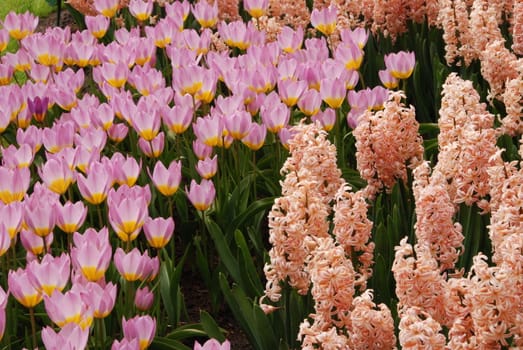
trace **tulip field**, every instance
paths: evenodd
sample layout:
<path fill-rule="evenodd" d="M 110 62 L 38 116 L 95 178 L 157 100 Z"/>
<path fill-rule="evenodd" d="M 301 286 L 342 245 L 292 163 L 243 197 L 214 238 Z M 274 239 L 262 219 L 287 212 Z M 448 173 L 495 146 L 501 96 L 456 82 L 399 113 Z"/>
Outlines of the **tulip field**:
<path fill-rule="evenodd" d="M 417 349 L 523 349 L 523 77 L 523 3 L 519 0 L 382 0 L 323 1 L 255 0 L 68 0 L 58 6 L 55 0 L 1 4 L 0 39 L 0 343 L 1 349 L 157 349 L 164 350 Z M 50 10 L 73 19 L 65 25 L 44 27 L 37 25 Z"/>

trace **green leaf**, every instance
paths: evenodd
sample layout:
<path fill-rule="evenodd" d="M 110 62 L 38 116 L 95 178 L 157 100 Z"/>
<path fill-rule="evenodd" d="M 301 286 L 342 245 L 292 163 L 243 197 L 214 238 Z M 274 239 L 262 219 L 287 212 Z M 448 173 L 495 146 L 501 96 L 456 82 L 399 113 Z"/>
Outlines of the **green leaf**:
<path fill-rule="evenodd" d="M 273 205 L 275 197 L 267 197 L 255 201 L 250 204 L 247 208 L 236 216 L 234 218 L 229 224 L 227 229 L 229 232 L 233 232 L 242 225 L 250 218 L 251 218 L 258 213 L 265 210 L 269 209 Z"/>
<path fill-rule="evenodd" d="M 211 338 L 213 338 L 217 340 L 221 343 L 223 343 L 226 339 L 222 331 L 217 324 L 210 314 L 203 310 L 201 310 L 200 313 L 200 321 L 203 328 L 206 334 Z"/>
<path fill-rule="evenodd" d="M 220 257 L 222 262 L 226 268 L 229 273 L 235 281 L 241 281 L 241 274 L 239 265 L 239 261 L 235 258 L 228 245 L 224 235 L 221 229 L 213 220 L 206 216 L 205 219 L 205 224 L 211 237 L 214 241 L 215 247 Z"/>
<path fill-rule="evenodd" d="M 238 246 L 240 254 L 240 263 L 242 275 L 242 281 L 237 281 L 248 294 L 253 297 L 259 295 L 263 292 L 263 286 L 258 275 L 258 271 L 253 263 L 253 259 L 251 255 L 248 247 L 244 237 L 241 231 L 237 230 L 235 232 L 235 241 Z"/>
<path fill-rule="evenodd" d="M 155 337 L 150 347 L 151 349 L 164 350 L 192 350 L 192 348 L 185 345 L 179 341 L 177 340 L 164 337 Z"/>

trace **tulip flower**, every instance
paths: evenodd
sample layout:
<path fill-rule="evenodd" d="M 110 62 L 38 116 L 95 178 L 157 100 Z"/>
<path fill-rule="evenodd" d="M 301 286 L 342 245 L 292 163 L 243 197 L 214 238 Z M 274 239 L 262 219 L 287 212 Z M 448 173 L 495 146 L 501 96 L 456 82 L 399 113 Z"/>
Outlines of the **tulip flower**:
<path fill-rule="evenodd" d="M 215 0 L 212 5 L 206 0 L 201 0 L 192 6 L 192 12 L 196 20 L 197 20 L 201 27 L 206 28 L 211 28 L 215 26 L 218 20 L 218 4 Z"/>
<path fill-rule="evenodd" d="M 143 227 L 144 232 L 147 240 L 150 246 L 154 248 L 160 249 L 164 247 L 168 242 L 171 238 L 173 234 L 175 226 L 174 220 L 170 217 L 166 219 L 160 217 L 152 219 L 147 218 Z"/>
<path fill-rule="evenodd" d="M 154 301 L 154 293 L 146 286 L 142 288 L 138 288 L 136 291 L 134 302 L 137 309 L 141 311 L 146 311 L 150 309 L 151 308 Z"/>
<path fill-rule="evenodd" d="M 246 0 L 243 2 L 244 8 L 253 18 L 258 18 L 262 16 L 266 13 L 268 8 L 269 2 L 268 0 Z"/>
<path fill-rule="evenodd" d="M 180 105 L 177 105 L 171 108 L 167 106 L 162 107 L 161 111 L 161 115 L 164 125 L 177 134 L 181 134 L 187 130 L 191 124 L 193 117 L 193 111 L 192 107 Z"/>
<path fill-rule="evenodd" d="M 112 124 L 107 131 L 108 137 L 113 141 L 116 143 L 122 142 L 124 140 L 128 133 L 129 128 L 124 124 L 120 123 L 121 124 Z"/>
<path fill-rule="evenodd" d="M 334 109 L 328 108 L 323 111 L 316 114 L 311 117 L 311 121 L 315 122 L 319 122 L 324 130 L 327 131 L 331 131 L 334 126 L 336 122 L 336 113 Z"/>
<path fill-rule="evenodd" d="M 230 343 L 227 339 L 222 343 L 221 343 L 217 340 L 213 338 L 212 338 L 208 340 L 202 345 L 197 341 L 196 340 L 194 345 L 193 350 L 230 350 Z"/>
<path fill-rule="evenodd" d="M 71 257 L 72 263 L 76 271 L 80 272 L 88 281 L 96 282 L 102 279 L 111 262 L 112 254 L 112 249 L 109 241 L 107 228 L 101 229 L 99 233 L 90 228 L 82 235 L 78 233 L 74 233 L 73 237 L 74 243 L 74 247 L 71 248 Z"/>
<path fill-rule="evenodd" d="M 43 129 L 42 134 L 42 141 L 45 148 L 48 152 L 52 153 L 56 153 L 61 150 L 65 148 L 71 148 L 74 144 L 75 126 L 72 121 L 63 122 L 54 124 L 52 128 L 47 128 Z"/>
<path fill-rule="evenodd" d="M 9 168 L 27 168 L 32 164 L 34 156 L 32 148 L 29 144 L 21 144 L 19 148 L 11 144 L 6 148 L 2 150 L 3 164 Z"/>
<path fill-rule="evenodd" d="M 218 168 L 217 154 L 212 158 L 206 158 L 202 160 L 199 160 L 196 165 L 196 169 L 199 175 L 204 179 L 209 179 L 213 177 L 216 173 Z"/>
<path fill-rule="evenodd" d="M 210 180 L 203 179 L 200 184 L 197 184 L 195 180 L 193 179 L 190 184 L 189 190 L 186 187 L 186 192 L 188 197 L 190 201 L 196 209 L 200 211 L 204 211 L 209 208 L 214 200 L 216 193 L 214 185 L 212 181 Z"/>
<path fill-rule="evenodd" d="M 5 205 L 0 202 L 0 227 L 3 227 L 8 234 L 10 240 L 14 238 L 21 228 L 24 211 L 24 204 L 21 202 L 15 201 Z"/>
<path fill-rule="evenodd" d="M 111 18 L 115 16 L 119 6 L 119 0 L 94 0 L 93 4 L 95 9 L 102 15 L 106 17 Z"/>
<path fill-rule="evenodd" d="M 398 79 L 394 77 L 388 69 L 384 69 L 386 70 L 380 70 L 378 73 L 380 80 L 384 86 L 388 89 L 394 89 L 398 87 L 399 83 Z"/>
<path fill-rule="evenodd" d="M 327 36 L 331 35 L 336 29 L 337 11 L 336 7 L 330 6 L 321 10 L 313 9 L 311 13 L 310 21 L 313 27 L 322 33 Z"/>
<path fill-rule="evenodd" d="M 0 166 L 0 177 L 3 181 L 0 181 L 0 199 L 3 203 L 8 204 L 15 201 L 21 201 L 26 193 L 29 187 L 31 174 L 28 168 L 20 168 L 10 169 Z"/>
<path fill-rule="evenodd" d="M 16 133 L 16 141 L 20 146 L 24 144 L 31 146 L 33 154 L 37 152 L 41 148 L 42 142 L 42 130 L 34 125 L 32 125 L 24 129 L 18 129 Z"/>
<path fill-rule="evenodd" d="M 128 253 L 125 253 L 121 248 L 117 248 L 114 255 L 114 263 L 118 271 L 123 278 L 129 282 L 133 282 L 139 280 L 144 280 L 148 278 L 151 273 L 151 269 L 149 265 L 151 259 L 146 251 L 143 255 L 136 247 Z"/>
<path fill-rule="evenodd" d="M 82 299 L 81 292 L 81 286 L 75 284 L 70 290 L 64 293 L 56 290 L 49 296 L 45 296 L 44 299 L 45 309 L 51 321 L 61 328 L 70 323 L 78 324 L 83 329 L 88 328 L 91 324 L 93 320 L 93 309 Z"/>
<path fill-rule="evenodd" d="M 93 318 L 104 318 L 108 316 L 114 308 L 116 299 L 117 291 L 117 286 L 111 282 L 108 283 L 103 286 L 101 284 L 93 282 L 88 282 L 84 287 L 84 289 L 81 293 L 82 299 L 93 311 Z"/>
<path fill-rule="evenodd" d="M 363 49 L 367 42 L 369 34 L 368 30 L 365 29 L 361 27 L 359 27 L 352 30 L 349 28 L 345 28 L 340 31 L 340 35 L 342 42 L 346 43 L 349 42 L 355 43 L 360 49 Z"/>
<path fill-rule="evenodd" d="M 149 141 L 145 140 L 145 139 L 140 137 L 138 141 L 138 145 L 140 149 L 147 157 L 152 158 L 158 158 L 162 153 L 164 149 L 165 139 L 165 134 L 161 131 L 155 138 Z"/>
<path fill-rule="evenodd" d="M 29 279 L 34 286 L 43 294 L 49 296 L 56 290 L 61 292 L 65 287 L 69 281 L 70 275 L 70 258 L 66 253 L 62 253 L 59 257 L 54 257 L 49 254 L 44 255 L 41 261 L 34 260 L 28 263 L 26 270 L 27 270 Z"/>
<path fill-rule="evenodd" d="M 321 105 L 322 101 L 319 91 L 312 89 L 307 90 L 309 91 L 304 92 L 298 101 L 297 105 L 301 112 L 308 116 L 311 116 L 319 112 Z"/>
<path fill-rule="evenodd" d="M 303 42 L 304 34 L 303 28 L 299 27 L 295 30 L 285 25 L 281 30 L 277 37 L 278 44 L 281 50 L 287 53 L 291 53 L 295 52 L 301 48 Z"/>
<path fill-rule="evenodd" d="M 61 161 L 54 159 L 50 159 L 44 163 L 42 167 L 38 168 L 39 175 L 42 180 L 49 189 L 61 195 L 65 193 L 73 181 L 73 173 L 65 161 L 61 160 Z"/>
<path fill-rule="evenodd" d="M 270 132 L 275 133 L 282 129 L 286 127 L 289 122 L 290 116 L 290 109 L 284 104 L 280 102 L 274 104 L 270 103 L 266 100 L 260 109 L 260 113 L 263 123 L 267 128 Z"/>
<path fill-rule="evenodd" d="M 115 340 L 114 341 L 111 347 L 111 350 L 140 350 L 139 340 L 134 338 L 130 340 L 125 338 L 124 337 L 121 341 Z"/>
<path fill-rule="evenodd" d="M 356 44 L 349 41 L 348 43 L 342 43 L 337 47 L 334 55 L 336 60 L 344 64 L 347 70 L 358 70 L 360 67 L 363 60 L 363 56 L 364 54 L 362 49 Z"/>
<path fill-rule="evenodd" d="M 140 350 L 143 350 L 149 347 L 155 335 L 156 331 L 156 319 L 155 319 L 148 315 L 143 316 L 135 316 L 134 318 L 127 320 L 124 317 L 122 321 L 122 326 L 124 337 L 129 340 L 138 339 L 139 345 Z"/>
<path fill-rule="evenodd" d="M 197 139 L 193 141 L 192 147 L 193 151 L 198 159 L 204 159 L 211 156 L 213 151 L 213 147 L 204 144 L 201 140 Z"/>
<path fill-rule="evenodd" d="M 391 75 L 398 79 L 407 79 L 412 73 L 414 69 L 415 63 L 415 56 L 414 52 L 404 51 L 398 52 L 385 55 L 384 60 L 387 70 L 389 70 Z"/>
<path fill-rule="evenodd" d="M 128 186 L 133 186 L 136 182 L 140 173 L 141 169 L 141 161 L 139 162 L 134 158 L 130 156 L 125 157 L 120 153 L 116 152 L 111 158 L 111 161 L 113 165 L 113 176 L 115 181 L 120 185 L 126 184 Z"/>
<path fill-rule="evenodd" d="M 21 40 L 28 36 L 34 32 L 38 24 L 39 18 L 35 16 L 28 11 L 22 14 L 18 14 L 14 12 L 9 12 L 6 16 L 3 22 L 3 28 L 7 30 L 9 34 L 12 38 L 17 40 Z"/>
<path fill-rule="evenodd" d="M 3 256 L 11 246 L 11 238 L 8 231 L 3 223 L 0 223 L 0 256 Z"/>
<path fill-rule="evenodd" d="M 42 329 L 41 333 L 42 341 L 46 349 L 64 349 L 62 350 L 70 349 L 81 350 L 86 348 L 89 336 L 89 327 L 82 327 L 75 323 L 67 323 L 57 334 L 53 328 L 48 326 Z"/>
<path fill-rule="evenodd" d="M 0 64 L 0 85 L 8 85 L 11 83 L 13 76 L 14 72 L 14 68 L 11 66 L 7 64 Z M 0 41 L 0 45 L 2 44 Z"/>
<path fill-rule="evenodd" d="M 45 118 L 48 108 L 49 100 L 48 96 L 41 98 L 38 96 L 33 99 L 28 98 L 27 101 L 29 111 L 33 116 L 34 119 L 38 122 L 42 123 Z"/>
<path fill-rule="evenodd" d="M 104 37 L 109 27 L 110 21 L 106 16 L 100 15 L 95 16 L 85 16 L 84 18 L 87 29 L 92 36 L 98 39 L 100 39 Z"/>
<path fill-rule="evenodd" d="M 56 224 L 56 210 L 54 205 L 50 205 L 44 201 L 37 200 L 37 202 L 32 206 L 26 205 L 24 209 L 24 221 L 29 229 L 35 234 L 41 237 L 45 237 L 50 234 L 53 230 Z"/>
<path fill-rule="evenodd" d="M 22 305 L 27 308 L 33 308 L 37 305 L 42 301 L 43 297 L 42 293 L 38 290 L 30 280 L 29 275 L 27 270 L 19 268 L 15 271 L 11 269 L 8 274 L 8 281 L 9 291 L 12 296 Z"/>
<path fill-rule="evenodd" d="M 134 17 L 139 21 L 146 21 L 150 16 L 152 12 L 153 8 L 153 1 L 149 0 L 130 0 L 128 8 L 130 13 Z"/>
<path fill-rule="evenodd" d="M 337 78 L 335 79 L 321 79 L 320 95 L 323 101 L 325 101 L 331 108 L 335 109 L 340 108 L 345 98 L 346 92 L 345 84 L 342 79 Z"/>
<path fill-rule="evenodd" d="M 250 128 L 246 136 L 241 139 L 242 143 L 246 145 L 249 149 L 254 151 L 258 150 L 263 146 L 265 142 L 266 134 L 267 130 L 264 124 L 251 123 Z"/>
<path fill-rule="evenodd" d="M 207 116 L 205 117 L 199 117 L 193 125 L 193 129 L 196 136 L 201 142 L 211 147 L 216 146 L 221 142 L 220 140 L 223 135 L 223 131 L 224 127 L 222 119 L 218 116 Z"/>
<path fill-rule="evenodd" d="M 23 246 L 26 250 L 29 257 L 35 257 L 42 254 L 44 251 L 44 243 L 45 245 L 45 250 L 48 251 L 50 250 L 50 247 L 53 241 L 53 233 L 51 233 L 47 236 L 45 238 L 37 235 L 29 230 L 22 229 L 20 233 L 20 240 Z"/>

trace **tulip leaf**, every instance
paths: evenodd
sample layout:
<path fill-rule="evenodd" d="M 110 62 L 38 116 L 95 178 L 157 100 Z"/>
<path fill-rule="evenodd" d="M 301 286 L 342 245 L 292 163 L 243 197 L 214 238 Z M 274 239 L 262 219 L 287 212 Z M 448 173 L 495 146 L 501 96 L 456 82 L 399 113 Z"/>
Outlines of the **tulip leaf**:
<path fill-rule="evenodd" d="M 215 245 L 215 247 L 220 257 L 222 262 L 229 273 L 235 281 L 241 281 L 241 274 L 238 260 L 235 258 L 228 245 L 224 235 L 220 227 L 213 220 L 206 216 L 205 219 L 205 223 L 209 233 Z"/>
<path fill-rule="evenodd" d="M 179 341 L 177 340 L 164 337 L 155 337 L 153 341 L 150 346 L 151 349 L 166 350 L 192 350 L 192 348 L 185 345 Z"/>
<path fill-rule="evenodd" d="M 200 314 L 200 321 L 203 328 L 205 332 L 209 337 L 209 338 L 213 338 L 217 340 L 222 344 L 226 339 L 222 331 L 216 322 L 209 313 L 201 309 Z"/>

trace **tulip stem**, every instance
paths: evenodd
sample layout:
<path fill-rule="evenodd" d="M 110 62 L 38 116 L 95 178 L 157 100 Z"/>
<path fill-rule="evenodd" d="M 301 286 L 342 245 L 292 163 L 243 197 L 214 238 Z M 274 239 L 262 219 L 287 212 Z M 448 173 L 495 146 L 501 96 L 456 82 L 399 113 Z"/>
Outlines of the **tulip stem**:
<path fill-rule="evenodd" d="M 94 328 L 95 334 L 96 344 L 97 348 L 101 350 L 104 349 L 105 335 L 105 328 L 104 319 L 102 318 L 95 318 L 94 323 L 95 321 L 95 330 Z"/>
<path fill-rule="evenodd" d="M 103 219 L 102 210 L 100 205 L 101 204 L 97 205 L 97 210 L 98 216 L 99 226 L 100 230 L 104 225 L 103 224 Z"/>
<path fill-rule="evenodd" d="M 36 331 L 36 324 L 35 319 L 34 310 L 31 306 L 31 308 L 29 308 L 30 318 L 32 333 L 32 337 L 33 349 L 35 349 L 37 348 Z"/>

